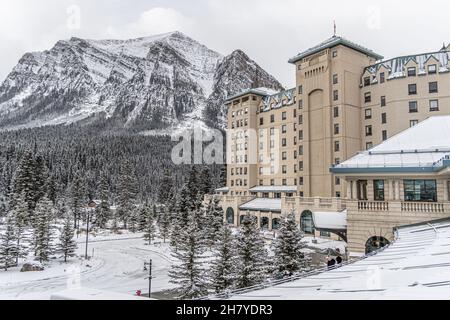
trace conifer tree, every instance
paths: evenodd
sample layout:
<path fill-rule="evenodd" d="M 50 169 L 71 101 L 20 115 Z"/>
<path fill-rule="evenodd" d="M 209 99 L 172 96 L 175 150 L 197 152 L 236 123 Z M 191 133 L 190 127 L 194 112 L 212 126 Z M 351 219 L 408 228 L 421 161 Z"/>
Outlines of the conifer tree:
<path fill-rule="evenodd" d="M 164 207 L 164 209 L 162 212 L 158 221 L 159 223 L 159 231 L 164 243 L 165 243 L 167 238 L 169 237 L 170 231 L 170 214 L 169 209 L 168 207 Z"/>
<path fill-rule="evenodd" d="M 220 293 L 233 288 L 235 280 L 236 260 L 236 245 L 234 237 L 231 230 L 227 225 L 223 225 L 221 231 L 219 232 L 218 239 L 215 250 L 216 254 L 216 259 L 212 263 L 211 270 L 211 280 L 212 286 L 216 293 Z"/>
<path fill-rule="evenodd" d="M 279 273 L 283 276 L 290 276 L 294 273 L 306 267 L 306 262 L 304 259 L 304 255 L 301 251 L 306 245 L 302 241 L 302 235 L 299 228 L 297 226 L 295 220 L 295 215 L 292 213 L 282 217 L 279 231 L 278 232 L 278 236 L 274 243 L 274 260 L 277 271 Z"/>
<path fill-rule="evenodd" d="M 223 210 L 220 204 L 220 199 L 217 197 L 213 197 L 210 202 L 208 208 L 207 214 L 208 216 L 206 220 L 208 225 L 204 226 L 208 233 L 208 240 L 213 245 L 217 240 L 224 223 L 224 215 Z"/>
<path fill-rule="evenodd" d="M 79 225 L 82 213 L 85 206 L 84 188 L 84 184 L 81 178 L 80 174 L 76 174 L 72 182 L 71 187 L 70 208 L 72 212 L 74 219 L 74 228 L 79 229 Z"/>
<path fill-rule="evenodd" d="M 110 202 L 109 203 L 110 193 L 108 179 L 105 173 L 102 173 L 100 180 L 99 188 L 100 198 L 100 202 L 96 209 L 95 215 L 97 220 L 95 220 L 96 226 L 102 229 L 106 228 L 108 222 L 111 217 Z"/>
<path fill-rule="evenodd" d="M 255 285 L 263 282 L 267 275 L 267 266 L 268 256 L 264 241 L 257 227 L 256 217 L 255 217 L 248 214 L 243 218 L 237 239 L 237 254 L 239 261 L 236 275 L 237 285 L 238 288 L 243 288 Z"/>
<path fill-rule="evenodd" d="M 17 266 L 16 259 L 18 254 L 17 241 L 17 237 L 16 233 L 14 229 L 14 222 L 12 216 L 8 215 L 6 219 L 6 223 L 4 232 L 0 236 L 0 267 L 7 271 L 9 268 Z"/>
<path fill-rule="evenodd" d="M 34 228 L 34 239 L 35 257 L 41 262 L 47 262 L 52 254 L 54 253 L 53 239 L 54 237 L 53 214 L 53 210 L 51 202 L 48 198 L 44 197 L 38 203 L 35 210 L 36 218 L 36 222 Z"/>
<path fill-rule="evenodd" d="M 117 187 L 118 191 L 118 205 L 117 209 L 118 217 L 122 220 L 124 228 L 126 229 L 128 220 L 134 208 L 138 190 L 137 189 L 137 180 L 133 169 L 129 161 L 125 160 L 121 167 L 121 170 Z"/>
<path fill-rule="evenodd" d="M 156 231 L 155 220 L 153 214 L 149 211 L 151 210 L 146 210 L 146 224 L 144 230 L 144 240 L 148 242 L 149 245 L 151 245 L 151 242 L 155 239 L 156 235 Z"/>
<path fill-rule="evenodd" d="M 203 196 L 207 194 L 210 194 L 212 190 L 212 178 L 211 173 L 208 167 L 204 167 L 201 172 L 199 182 L 199 191 L 201 194 Z"/>
<path fill-rule="evenodd" d="M 23 240 L 27 239 L 25 232 L 27 225 L 27 221 L 29 217 L 28 212 L 28 205 L 25 199 L 25 193 L 22 193 L 17 200 L 14 208 L 10 213 L 14 229 L 16 236 L 16 265 L 19 259 L 25 257 L 27 253 L 27 249 L 24 245 Z"/>
<path fill-rule="evenodd" d="M 74 230 L 70 216 L 66 215 L 59 239 L 58 250 L 64 257 L 64 262 L 67 262 L 67 258 L 74 257 L 77 248 L 77 244 L 74 238 Z"/>
<path fill-rule="evenodd" d="M 203 256 L 202 256 L 205 251 L 204 239 L 193 212 L 191 212 L 188 219 L 188 223 L 181 231 L 180 241 L 178 245 L 177 251 L 173 252 L 173 256 L 177 259 L 177 263 L 173 264 L 169 274 L 171 279 L 170 282 L 177 285 L 180 299 L 192 299 L 207 294 L 207 284 L 205 280 L 205 272 Z"/>

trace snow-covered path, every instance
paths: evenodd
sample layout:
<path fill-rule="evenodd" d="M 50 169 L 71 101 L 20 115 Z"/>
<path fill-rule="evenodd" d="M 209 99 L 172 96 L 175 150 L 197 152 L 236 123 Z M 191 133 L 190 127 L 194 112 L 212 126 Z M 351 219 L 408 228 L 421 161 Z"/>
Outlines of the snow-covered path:
<path fill-rule="evenodd" d="M 167 274 L 171 264 L 168 245 L 145 246 L 142 238 L 128 238 L 108 239 L 91 242 L 89 246 L 89 255 L 94 248 L 94 258 L 87 262 L 76 260 L 69 264 L 55 262 L 52 267 L 42 272 L 21 273 L 17 270 L 5 272 L 0 272 L 0 299 L 49 299 L 52 294 L 66 289 L 71 285 L 79 283 L 82 287 L 100 289 L 120 293 L 133 294 L 139 289 L 147 293 L 148 283 L 147 277 L 148 272 L 143 269 L 145 261 L 153 260 L 153 272 L 152 291 L 155 292 L 170 288 L 169 279 Z M 82 255 L 85 248 L 81 241 L 77 252 Z"/>

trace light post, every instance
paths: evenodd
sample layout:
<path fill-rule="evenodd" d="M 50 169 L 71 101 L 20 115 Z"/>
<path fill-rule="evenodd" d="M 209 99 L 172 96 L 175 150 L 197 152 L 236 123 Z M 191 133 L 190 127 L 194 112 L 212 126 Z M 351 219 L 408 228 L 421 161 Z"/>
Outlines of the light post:
<path fill-rule="evenodd" d="M 152 259 L 150 259 L 149 263 L 145 262 L 144 263 L 144 270 L 146 270 L 146 267 L 149 266 L 149 274 L 148 278 L 149 282 L 148 287 L 149 292 L 148 297 L 151 298 L 151 290 L 152 276 Z"/>

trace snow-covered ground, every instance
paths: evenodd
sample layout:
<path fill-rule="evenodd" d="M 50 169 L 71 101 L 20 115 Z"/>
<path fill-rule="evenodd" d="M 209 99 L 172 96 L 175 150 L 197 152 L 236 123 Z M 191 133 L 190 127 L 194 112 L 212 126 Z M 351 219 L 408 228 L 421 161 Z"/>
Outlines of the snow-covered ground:
<path fill-rule="evenodd" d="M 7 272 L 0 271 L 0 299 L 50 299 L 52 294 L 71 288 L 81 287 L 105 290 L 118 293 L 134 295 L 136 291 L 141 289 L 143 293 L 148 293 L 148 271 L 144 271 L 144 263 L 153 260 L 153 269 L 152 292 L 157 292 L 173 287 L 169 282 L 168 273 L 171 263 L 169 244 L 158 244 L 149 246 L 145 244 L 141 234 L 128 234 L 116 235 L 106 234 L 95 237 L 91 237 L 88 251 L 90 256 L 94 253 L 94 257 L 87 261 L 75 258 L 66 264 L 58 260 L 52 262 L 50 267 L 41 272 L 31 272 L 21 273 L 18 267 Z M 78 253 L 81 257 L 85 253 L 84 237 L 80 236 Z"/>

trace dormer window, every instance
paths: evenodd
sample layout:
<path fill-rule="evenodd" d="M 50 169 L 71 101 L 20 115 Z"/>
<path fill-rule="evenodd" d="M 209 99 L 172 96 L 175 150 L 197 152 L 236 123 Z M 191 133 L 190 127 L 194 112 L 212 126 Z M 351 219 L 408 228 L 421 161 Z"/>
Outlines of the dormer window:
<path fill-rule="evenodd" d="M 370 86 L 371 82 L 371 80 L 370 75 L 369 77 L 365 77 L 364 80 L 364 86 L 367 87 L 365 86 Z"/>
<path fill-rule="evenodd" d="M 416 76 L 416 68 L 414 67 L 408 67 L 407 71 L 408 77 Z"/>
<path fill-rule="evenodd" d="M 428 68 L 428 74 L 436 74 L 437 72 L 437 68 L 436 64 L 432 64 L 434 65 L 429 65 Z"/>
<path fill-rule="evenodd" d="M 385 81 L 385 73 L 383 72 L 381 73 L 380 74 L 380 83 L 384 83 Z"/>

